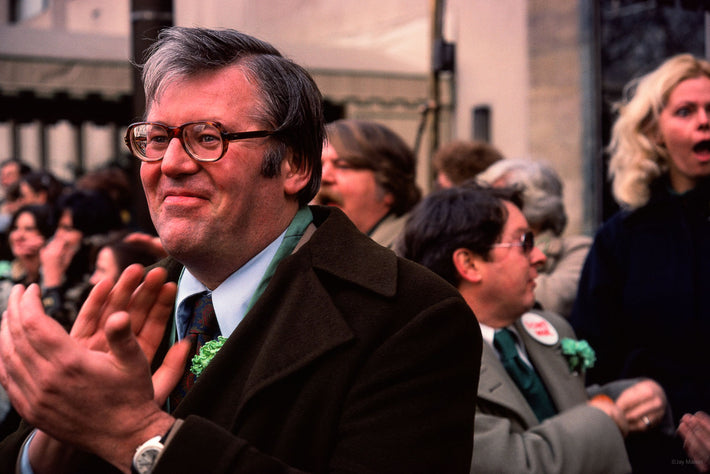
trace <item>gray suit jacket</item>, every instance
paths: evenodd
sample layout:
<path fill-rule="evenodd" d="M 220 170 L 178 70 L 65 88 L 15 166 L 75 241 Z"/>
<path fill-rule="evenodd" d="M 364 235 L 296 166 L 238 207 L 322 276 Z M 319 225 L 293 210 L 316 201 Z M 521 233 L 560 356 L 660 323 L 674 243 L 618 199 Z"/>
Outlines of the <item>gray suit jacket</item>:
<path fill-rule="evenodd" d="M 484 342 L 474 432 L 475 443 L 471 472 L 522 473 L 528 472 L 551 473 L 610 473 L 631 472 L 622 435 L 614 422 L 600 410 L 586 405 L 588 397 L 583 377 L 570 371 L 567 361 L 561 353 L 559 341 L 553 345 L 545 345 L 530 336 L 518 320 L 515 325 L 532 363 L 536 368 L 558 410 L 558 414 L 540 423 L 522 394 L 505 370 L 492 347 Z M 552 313 L 536 313 L 544 316 L 556 329 L 560 338 L 575 338 L 572 329 L 564 319 Z"/>

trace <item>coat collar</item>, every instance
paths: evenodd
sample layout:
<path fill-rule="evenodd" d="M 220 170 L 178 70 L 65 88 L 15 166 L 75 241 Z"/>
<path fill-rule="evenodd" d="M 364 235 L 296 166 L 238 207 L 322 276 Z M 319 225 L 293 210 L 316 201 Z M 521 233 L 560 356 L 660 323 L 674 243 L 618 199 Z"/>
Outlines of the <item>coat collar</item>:
<path fill-rule="evenodd" d="M 225 393 L 229 392 L 230 403 L 221 404 L 225 413 L 208 415 L 214 419 L 226 419 L 237 416 L 242 406 L 265 387 L 306 366 L 333 349 L 353 339 L 354 335 L 341 312 L 335 305 L 324 283 L 334 277 L 344 282 L 384 296 L 393 296 L 396 291 L 397 258 L 392 252 L 376 244 L 368 237 L 358 231 L 342 212 L 336 209 L 313 208 L 317 231 L 307 236 L 309 240 L 280 263 L 268 287 L 200 377 L 175 412 L 176 417 L 188 413 L 202 413 L 220 408 L 204 408 L 211 403 L 216 386 Z"/>
<path fill-rule="evenodd" d="M 579 375 L 570 371 L 566 360 L 561 354 L 561 349 L 559 341 L 551 345 L 545 345 L 530 336 L 519 319 L 514 325 L 526 350 L 528 357 L 543 381 L 557 410 L 561 412 L 586 401 L 587 396 L 583 378 Z M 486 342 L 483 349 L 478 395 L 482 399 L 504 407 L 516 414 L 523 421 L 522 425 L 525 429 L 538 424 L 537 418 L 522 394 L 516 387 L 515 382 L 510 378 L 493 348 Z"/>
<path fill-rule="evenodd" d="M 478 392 L 479 398 L 503 407 L 513 413 L 517 414 L 521 421 L 522 426 L 526 429 L 539 423 L 537 418 L 522 394 L 517 388 L 514 381 L 510 377 L 497 356 L 495 351 L 488 343 L 484 343 L 483 347 Z"/>
<path fill-rule="evenodd" d="M 311 206 L 315 224 L 319 230 L 302 249 L 309 251 L 313 267 L 327 272 L 343 280 L 351 282 L 371 291 L 388 297 L 395 296 L 396 289 L 397 258 L 393 252 L 377 244 L 371 239 L 358 231 L 341 210 L 334 208 Z M 377 261 L 377 265 L 372 264 L 373 260 Z"/>
<path fill-rule="evenodd" d="M 526 330 L 519 319 L 515 324 L 518 330 L 531 362 L 535 367 L 547 389 L 558 411 L 563 411 L 582 402 L 587 399 L 583 376 L 570 370 L 567 360 L 561 353 L 561 345 L 559 340 L 551 345 L 546 345 L 534 339 Z"/>

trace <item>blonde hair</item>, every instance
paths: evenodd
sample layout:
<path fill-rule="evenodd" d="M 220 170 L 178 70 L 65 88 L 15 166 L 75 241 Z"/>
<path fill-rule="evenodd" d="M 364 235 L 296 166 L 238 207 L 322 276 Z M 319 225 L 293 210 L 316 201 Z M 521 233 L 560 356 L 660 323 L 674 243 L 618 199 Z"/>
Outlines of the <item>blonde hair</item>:
<path fill-rule="evenodd" d="M 650 183 L 669 169 L 667 163 L 670 158 L 665 147 L 657 142 L 658 120 L 674 88 L 684 80 L 705 76 L 710 78 L 710 62 L 697 58 L 690 54 L 681 54 L 669 58 L 653 71 L 639 78 L 633 80 L 624 88 L 624 99 L 616 105 L 618 117 L 612 129 L 612 136 L 608 149 L 611 156 L 609 164 L 609 176 L 612 182 L 612 193 L 619 204 L 633 209 L 643 206 L 650 198 Z"/>

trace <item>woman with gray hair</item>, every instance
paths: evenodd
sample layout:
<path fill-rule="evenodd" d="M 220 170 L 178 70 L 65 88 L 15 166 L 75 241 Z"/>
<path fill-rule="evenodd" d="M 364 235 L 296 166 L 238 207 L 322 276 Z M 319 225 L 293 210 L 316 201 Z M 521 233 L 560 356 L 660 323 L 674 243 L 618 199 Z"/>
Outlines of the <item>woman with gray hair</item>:
<path fill-rule="evenodd" d="M 523 203 L 522 210 L 534 234 L 536 246 L 544 253 L 547 259 L 540 269 L 536 283 L 535 296 L 537 301 L 544 309 L 558 313 L 568 318 L 575 300 L 579 278 L 587 253 L 592 242 L 592 238 L 582 235 L 562 236 L 567 224 L 567 216 L 563 201 L 563 185 L 556 171 L 549 165 L 539 162 L 523 159 L 504 159 L 493 164 L 478 176 L 477 180 L 494 186 L 510 186 L 522 189 Z"/>

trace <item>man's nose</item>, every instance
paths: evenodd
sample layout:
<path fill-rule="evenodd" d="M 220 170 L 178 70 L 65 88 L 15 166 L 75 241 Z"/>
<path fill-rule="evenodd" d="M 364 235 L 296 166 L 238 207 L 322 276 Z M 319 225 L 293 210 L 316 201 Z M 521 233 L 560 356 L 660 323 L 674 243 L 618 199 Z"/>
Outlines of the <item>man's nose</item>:
<path fill-rule="evenodd" d="M 331 183 L 332 183 L 334 178 L 333 167 L 328 161 L 324 161 L 323 163 L 322 161 L 322 179 L 321 177 L 322 182 Z"/>
<path fill-rule="evenodd" d="M 193 172 L 199 168 L 197 161 L 191 158 L 186 151 L 180 138 L 174 136 L 170 141 L 161 162 L 161 171 L 166 175 L 171 175 L 188 173 Z"/>
<path fill-rule="evenodd" d="M 536 246 L 534 246 L 530 254 L 530 260 L 532 265 L 538 268 L 545 264 L 546 260 L 545 254 Z"/>

